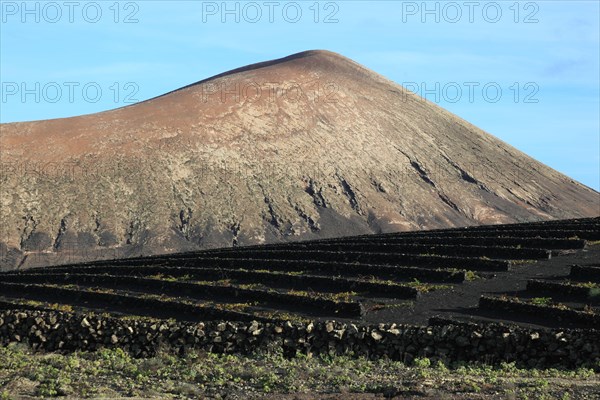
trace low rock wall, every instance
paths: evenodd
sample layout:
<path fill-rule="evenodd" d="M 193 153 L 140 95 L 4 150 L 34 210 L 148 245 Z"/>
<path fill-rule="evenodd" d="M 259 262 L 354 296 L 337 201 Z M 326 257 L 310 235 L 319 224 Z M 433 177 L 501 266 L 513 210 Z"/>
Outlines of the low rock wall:
<path fill-rule="evenodd" d="M 210 322 L 196 324 L 171 321 L 143 319 L 127 319 L 91 314 L 66 313 L 55 311 L 23 310 L 1 310 L 0 315 L 0 345 L 6 345 L 12 342 L 24 342 L 36 349 L 51 351 L 95 350 L 102 347 L 120 347 L 138 357 L 152 356 L 160 348 L 165 346 L 183 354 L 192 349 L 201 349 L 212 352 L 245 354 L 258 350 L 283 349 L 284 353 L 291 356 L 299 352 L 306 354 L 351 354 L 375 359 L 385 357 L 410 363 L 418 356 L 447 362 L 476 361 L 492 364 L 516 361 L 518 365 L 529 367 L 556 367 L 573 368 L 584 366 L 600 367 L 600 330 L 539 330 L 493 324 L 436 324 L 425 327 L 390 324 L 365 326 L 329 321 L 312 323 Z"/>

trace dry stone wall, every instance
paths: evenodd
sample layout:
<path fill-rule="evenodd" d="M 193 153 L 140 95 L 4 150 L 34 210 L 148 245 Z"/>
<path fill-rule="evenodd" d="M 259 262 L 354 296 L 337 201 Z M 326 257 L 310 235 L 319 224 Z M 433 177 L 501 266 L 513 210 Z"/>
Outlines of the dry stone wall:
<path fill-rule="evenodd" d="M 424 327 L 390 324 L 358 325 L 329 321 L 310 323 L 272 322 L 239 322 L 213 321 L 197 324 L 163 320 L 139 319 L 124 319 L 102 315 L 33 310 L 2 310 L 0 314 L 0 343 L 5 346 L 12 342 L 24 342 L 39 350 L 54 351 L 94 350 L 104 347 L 120 347 L 138 357 L 152 356 L 160 348 L 165 346 L 181 354 L 193 349 L 201 349 L 212 352 L 245 354 L 258 350 L 282 349 L 289 357 L 299 352 L 306 354 L 351 354 L 375 359 L 385 357 L 410 363 L 419 356 L 447 362 L 464 361 L 477 361 L 493 364 L 516 361 L 518 365 L 529 367 L 562 367 L 571 368 L 590 366 L 600 370 L 600 330 L 537 330 L 494 324 L 480 325 L 465 323 L 452 324 L 442 323 Z"/>

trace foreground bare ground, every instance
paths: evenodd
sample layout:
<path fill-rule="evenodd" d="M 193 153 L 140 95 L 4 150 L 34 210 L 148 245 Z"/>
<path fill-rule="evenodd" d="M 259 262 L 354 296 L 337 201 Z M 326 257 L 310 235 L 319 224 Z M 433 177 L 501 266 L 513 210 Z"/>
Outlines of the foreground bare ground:
<path fill-rule="evenodd" d="M 518 369 L 512 364 L 504 364 L 498 367 L 478 365 L 432 365 L 428 359 L 418 359 L 409 367 L 401 363 L 387 360 L 371 361 L 361 358 L 342 357 L 308 358 L 301 356 L 289 359 L 276 352 L 268 352 L 247 356 L 223 355 L 195 352 L 179 358 L 165 349 L 153 358 L 135 359 L 118 349 L 66 354 L 33 353 L 28 347 L 11 345 L 0 349 L 0 399 L 24 399 L 44 397 L 59 397 L 71 399 L 86 398 L 160 399 L 183 398 L 247 399 L 251 398 L 296 399 L 366 399 L 385 398 L 408 399 L 417 398 L 444 399 L 597 399 L 600 395 L 600 375 L 587 368 L 571 371 Z"/>

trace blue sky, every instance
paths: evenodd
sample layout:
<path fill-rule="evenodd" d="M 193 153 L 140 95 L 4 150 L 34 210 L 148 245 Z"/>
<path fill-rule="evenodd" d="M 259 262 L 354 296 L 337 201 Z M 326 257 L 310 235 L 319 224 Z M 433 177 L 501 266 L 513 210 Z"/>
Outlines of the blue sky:
<path fill-rule="evenodd" d="M 1 1 L 0 69 L 1 75 L 0 122 L 9 122 L 65 117 L 106 110 L 144 100 L 235 67 L 280 57 L 308 49 L 328 49 L 345 55 L 398 83 L 429 92 L 427 98 L 550 166 L 595 189 L 600 189 L 600 10 L 598 1 L 483 1 L 465 2 L 427 1 L 272 1 L 241 2 L 171 1 L 113 1 L 35 2 Z"/>

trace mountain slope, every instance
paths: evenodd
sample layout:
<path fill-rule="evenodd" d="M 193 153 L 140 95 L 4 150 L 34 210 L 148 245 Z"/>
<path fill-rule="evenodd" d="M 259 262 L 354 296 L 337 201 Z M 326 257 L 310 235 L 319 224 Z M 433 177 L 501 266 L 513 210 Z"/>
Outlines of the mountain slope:
<path fill-rule="evenodd" d="M 64 119 L 5 124 L 1 125 L 0 144 L 3 168 L 1 198 L 1 268 L 70 262 L 85 258 L 100 258 L 190 250 L 203 247 L 226 246 L 355 234 L 600 215 L 599 194 L 533 159 L 474 126 L 345 57 L 327 51 L 308 51 L 281 59 L 236 69 L 139 104 L 100 113 Z"/>

